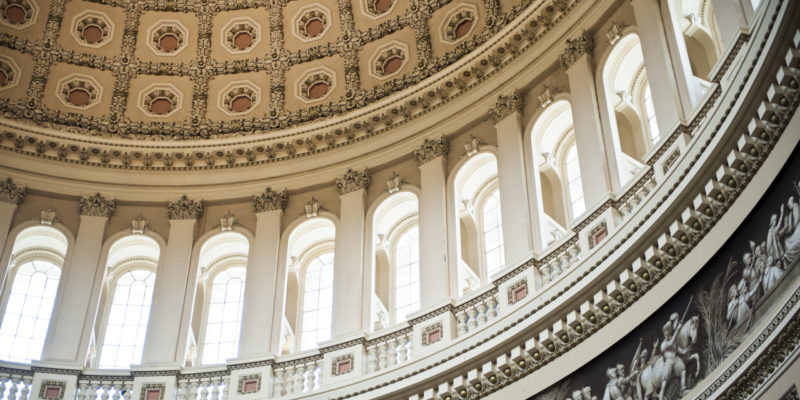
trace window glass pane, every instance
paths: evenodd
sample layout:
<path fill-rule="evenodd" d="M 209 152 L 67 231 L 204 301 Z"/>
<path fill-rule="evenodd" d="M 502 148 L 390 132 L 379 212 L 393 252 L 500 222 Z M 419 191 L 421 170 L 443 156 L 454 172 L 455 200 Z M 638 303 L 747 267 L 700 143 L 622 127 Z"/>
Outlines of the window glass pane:
<path fill-rule="evenodd" d="M 660 135 L 657 122 L 654 108 L 654 104 L 652 98 L 650 88 L 648 83 L 645 83 L 644 100 L 645 115 L 646 115 L 648 127 L 650 132 L 652 142 L 657 143 L 660 139 Z"/>
<path fill-rule="evenodd" d="M 482 210 L 483 235 L 484 239 L 484 254 L 488 277 L 504 267 L 504 246 L 502 234 L 502 216 L 500 206 L 499 190 L 495 190 L 492 194 L 488 196 L 484 202 Z"/>
<path fill-rule="evenodd" d="M 577 148 L 575 144 L 572 145 L 567 152 L 566 161 L 566 169 L 570 200 L 573 218 L 576 218 L 582 214 L 585 210 L 584 198 L 580 173 L 580 166 L 577 154 Z"/>
<path fill-rule="evenodd" d="M 419 288 L 420 284 L 419 275 L 419 237 L 418 226 L 413 226 L 401 235 L 397 241 L 394 252 L 395 256 L 394 264 L 395 268 L 395 323 L 406 321 L 406 315 L 419 310 L 420 306 Z"/>
<path fill-rule="evenodd" d="M 245 268 L 237 266 L 228 268 L 217 273 L 213 280 L 208 308 L 206 327 L 202 356 L 202 364 L 220 364 L 225 363 L 227 359 L 236 357 L 238 353 L 238 345 L 243 305 Z"/>
<path fill-rule="evenodd" d="M 303 310 L 301 340 L 301 351 L 317 347 L 318 343 L 330 339 L 330 331 L 332 314 L 333 290 L 333 252 L 327 252 L 319 256 L 310 262 L 305 272 L 303 295 Z"/>
<path fill-rule="evenodd" d="M 107 322 L 103 336 L 99 367 L 104 368 L 128 368 L 133 364 L 140 364 L 148 320 L 155 273 L 148 269 L 137 269 L 125 273 L 116 280 Z"/>
<path fill-rule="evenodd" d="M 4 344 L 0 349 L 0 359 L 11 361 L 28 363 L 32 360 L 38 360 L 41 356 L 43 341 L 46 335 L 49 324 L 57 286 L 60 276 L 60 269 L 52 263 L 41 260 L 27 262 L 17 267 L 11 289 L 11 295 L 0 325 L 0 339 Z"/>

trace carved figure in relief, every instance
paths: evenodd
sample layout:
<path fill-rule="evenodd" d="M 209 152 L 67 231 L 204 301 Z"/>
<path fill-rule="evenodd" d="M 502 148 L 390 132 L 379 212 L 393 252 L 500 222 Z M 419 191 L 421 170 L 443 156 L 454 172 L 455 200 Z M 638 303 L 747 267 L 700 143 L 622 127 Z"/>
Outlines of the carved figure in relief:
<path fill-rule="evenodd" d="M 800 208 L 797 201 L 794 201 L 794 196 L 791 196 L 788 201 L 788 205 L 790 210 L 791 225 L 790 229 L 791 233 L 787 232 L 787 237 L 785 240 L 784 254 L 782 255 L 782 259 L 787 268 L 800 257 Z M 800 185 L 795 188 L 800 195 Z"/>
<path fill-rule="evenodd" d="M 762 287 L 764 292 L 767 293 L 773 289 L 783 275 L 784 271 L 781 267 L 778 261 L 776 261 L 771 255 L 767 262 L 767 267 L 764 274 L 762 278 Z"/>
<path fill-rule="evenodd" d="M 770 224 L 767 235 L 766 246 L 766 257 L 770 257 L 779 262 L 783 258 L 784 252 L 783 244 L 781 238 L 785 235 L 787 230 L 784 225 L 784 208 L 781 204 L 780 213 L 780 218 L 773 213 L 770 219 Z"/>

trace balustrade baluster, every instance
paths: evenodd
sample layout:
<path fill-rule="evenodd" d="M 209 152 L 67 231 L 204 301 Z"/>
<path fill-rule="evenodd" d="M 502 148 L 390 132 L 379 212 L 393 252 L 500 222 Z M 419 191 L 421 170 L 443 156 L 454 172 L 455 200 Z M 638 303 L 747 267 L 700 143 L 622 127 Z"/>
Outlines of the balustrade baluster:
<path fill-rule="evenodd" d="M 467 316 L 464 310 L 456 312 L 457 325 L 457 328 L 458 336 L 460 336 L 467 333 L 467 329 L 468 331 L 466 320 L 467 322 Z"/>
<path fill-rule="evenodd" d="M 222 395 L 222 400 L 228 400 L 230 391 L 231 391 L 230 381 L 230 377 L 229 376 L 225 376 L 222 380 L 224 387 L 224 389 Z"/>
<path fill-rule="evenodd" d="M 399 337 L 399 349 L 398 353 L 399 363 L 403 363 L 407 361 L 408 360 L 407 347 L 408 343 L 408 339 L 407 335 L 404 334 Z"/>
<path fill-rule="evenodd" d="M 314 373 L 315 373 L 315 384 L 312 389 L 316 389 L 322 386 L 323 383 L 322 378 L 322 370 L 321 372 L 322 364 L 322 359 L 320 359 L 316 361 Z"/>
<path fill-rule="evenodd" d="M 477 316 L 478 312 L 476 308 L 474 306 L 470 306 L 467 310 L 468 320 L 467 322 L 468 326 L 468 330 L 473 330 L 477 328 L 478 326 Z"/>
<path fill-rule="evenodd" d="M 177 396 L 178 400 L 188 400 L 188 392 L 186 386 L 187 385 L 185 381 L 182 381 L 178 383 Z M 127 396 L 127 391 L 126 394 Z"/>
<path fill-rule="evenodd" d="M 189 400 L 197 400 L 198 396 L 198 385 L 197 383 L 189 382 L 188 385 L 188 396 Z"/>
<path fill-rule="evenodd" d="M 8 397 L 9 400 L 15 400 L 17 399 L 18 385 L 20 381 L 20 380 L 17 379 L 12 377 L 9 379 L 11 382 L 11 384 L 8 389 L 9 392 Z"/>
<path fill-rule="evenodd" d="M 276 397 L 283 396 L 285 388 L 284 379 L 284 368 L 277 368 L 274 373 L 275 380 L 274 381 L 274 396 Z"/>
<path fill-rule="evenodd" d="M 295 378 L 294 389 L 296 393 L 300 393 L 304 391 L 305 387 L 305 383 L 306 377 L 305 378 L 306 369 L 304 364 L 296 365 L 295 372 Z"/>
<path fill-rule="evenodd" d="M 132 396 L 132 387 L 133 387 L 132 383 L 126 383 L 124 386 L 124 391 L 123 398 L 126 400 L 131 400 Z M 184 398 L 185 396 L 185 387 L 184 389 Z"/>
<path fill-rule="evenodd" d="M 111 396 L 112 400 L 119 400 L 121 396 L 120 390 L 120 386 L 115 384 L 111 387 L 113 387 L 114 391 L 112 395 Z"/>
<path fill-rule="evenodd" d="M 379 362 L 379 369 L 383 369 L 387 368 L 388 364 L 387 353 L 387 344 L 386 342 L 382 342 L 379 346 L 378 352 Z"/>
<path fill-rule="evenodd" d="M 478 312 L 477 316 L 478 324 L 479 326 L 483 326 L 487 323 L 488 319 L 488 317 L 486 314 L 488 308 L 485 303 L 482 301 L 476 305 L 477 312 Z"/>
<path fill-rule="evenodd" d="M 541 266 L 540 271 L 543 283 L 545 285 L 551 282 L 551 272 L 550 268 L 549 263 Z"/>
<path fill-rule="evenodd" d="M 200 392 L 201 400 L 207 400 L 209 392 L 208 387 L 208 381 L 204 379 L 203 379 L 199 382 L 200 388 Z"/>
<path fill-rule="evenodd" d="M 23 384 L 21 392 L 21 399 L 24 400 L 28 400 L 31 387 L 32 379 L 25 377 L 24 376 L 22 380 Z"/>
<path fill-rule="evenodd" d="M 392 338 L 388 340 L 388 362 L 390 367 L 397 364 L 398 353 L 397 348 L 398 344 L 396 338 Z"/>
<path fill-rule="evenodd" d="M 490 320 L 496 318 L 498 315 L 497 308 L 498 302 L 496 298 L 497 294 L 492 294 L 487 300 L 488 309 L 487 311 L 487 315 Z"/>
<path fill-rule="evenodd" d="M 378 364 L 377 347 L 374 345 L 370 345 L 367 350 L 367 360 L 368 372 L 371 373 L 378 371 Z"/>
<path fill-rule="evenodd" d="M 213 378 L 211 382 L 211 400 L 219 400 L 220 389 L 219 386 L 220 382 L 219 378 Z"/>
<path fill-rule="evenodd" d="M 101 395 L 101 399 L 104 400 L 108 400 L 110 396 L 109 389 L 110 391 L 110 385 L 108 384 L 102 384 L 101 387 L 103 391 Z"/>

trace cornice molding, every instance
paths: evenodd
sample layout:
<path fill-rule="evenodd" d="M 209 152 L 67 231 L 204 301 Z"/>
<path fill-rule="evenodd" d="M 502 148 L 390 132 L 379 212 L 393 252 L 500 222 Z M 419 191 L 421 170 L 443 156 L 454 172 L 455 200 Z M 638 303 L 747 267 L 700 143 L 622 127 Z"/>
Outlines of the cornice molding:
<path fill-rule="evenodd" d="M 196 220 L 202 215 L 203 209 L 202 200 L 189 200 L 185 194 L 181 199 L 169 202 L 168 205 L 169 220 Z"/>

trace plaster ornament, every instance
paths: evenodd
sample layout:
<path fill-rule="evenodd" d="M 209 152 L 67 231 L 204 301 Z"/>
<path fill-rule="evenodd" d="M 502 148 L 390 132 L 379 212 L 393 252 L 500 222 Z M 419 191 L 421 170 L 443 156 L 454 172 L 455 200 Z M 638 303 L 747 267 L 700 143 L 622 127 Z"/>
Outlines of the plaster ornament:
<path fill-rule="evenodd" d="M 446 156 L 449 151 L 449 143 L 446 137 L 443 136 L 438 139 L 426 139 L 419 149 L 415 150 L 414 155 L 417 162 L 421 165 L 441 156 Z"/>
<path fill-rule="evenodd" d="M 40 211 L 40 223 L 43 225 L 51 226 L 55 223 L 59 221 L 56 211 L 52 206 Z"/>
<path fill-rule="evenodd" d="M 148 228 L 148 224 L 145 218 L 141 214 L 131 221 L 131 225 L 130 228 L 132 233 L 137 234 L 143 234 Z"/>
<path fill-rule="evenodd" d="M 386 183 L 388 193 L 391 194 L 399 191 L 403 183 L 402 178 L 395 172 L 393 172 L 391 177 Z"/>
<path fill-rule="evenodd" d="M 237 219 L 231 211 L 228 211 L 224 216 L 220 218 L 220 223 L 219 227 L 222 232 L 227 232 L 232 230 L 234 226 L 238 225 Z"/>
<path fill-rule="evenodd" d="M 566 48 L 560 59 L 562 66 L 566 69 L 570 68 L 583 54 L 590 55 L 592 54 L 594 44 L 591 36 L 585 30 L 581 35 L 574 39 L 568 39 L 566 42 Z"/>
<path fill-rule="evenodd" d="M 288 191 L 285 189 L 279 192 L 274 191 L 269 187 L 267 187 L 264 193 L 254 196 L 253 201 L 254 208 L 257 213 L 268 211 L 283 210 L 285 209 L 288 202 Z"/>
<path fill-rule="evenodd" d="M 613 46 L 620 39 L 622 35 L 622 31 L 625 29 L 626 25 L 622 23 L 617 22 L 611 26 L 606 34 L 609 44 Z"/>
<path fill-rule="evenodd" d="M 475 154 L 480 150 L 481 145 L 485 144 L 483 140 L 479 138 L 474 135 L 471 135 L 469 140 L 464 144 L 465 151 L 464 155 L 467 157 L 470 157 Z"/>
<path fill-rule="evenodd" d="M 198 219 L 202 215 L 203 209 L 202 200 L 189 200 L 186 195 L 183 195 L 181 199 L 174 201 L 168 202 L 168 209 L 169 219 L 173 220 Z"/>
<path fill-rule="evenodd" d="M 547 86 L 545 86 L 543 91 L 542 91 L 538 97 L 541 107 L 544 108 L 550 104 L 552 103 L 554 95 L 556 94 L 554 90 Z"/>
<path fill-rule="evenodd" d="M 366 168 L 356 171 L 350 169 L 341 177 L 336 179 L 337 189 L 340 195 L 342 195 L 363 189 L 367 189 L 371 182 L 371 177 Z"/>
<path fill-rule="evenodd" d="M 16 205 L 20 205 L 24 201 L 26 194 L 26 186 L 19 186 L 14 183 L 13 179 L 9 177 L 2 181 L 0 181 L 0 202 L 12 204 Z"/>
<path fill-rule="evenodd" d="M 115 209 L 115 204 L 114 200 L 108 200 L 98 193 L 93 194 L 95 195 L 87 196 L 85 195 L 81 196 L 79 203 L 79 210 L 81 215 L 86 216 L 110 217 L 113 213 Z"/>
<path fill-rule="evenodd" d="M 305 206 L 305 217 L 310 218 L 315 217 L 319 215 L 319 211 L 321 208 L 321 203 L 313 197 Z"/>
<path fill-rule="evenodd" d="M 525 100 L 519 92 L 516 91 L 509 95 L 500 95 L 495 106 L 491 111 L 493 117 L 498 121 L 500 121 L 506 118 L 515 112 L 521 112 Z"/>

